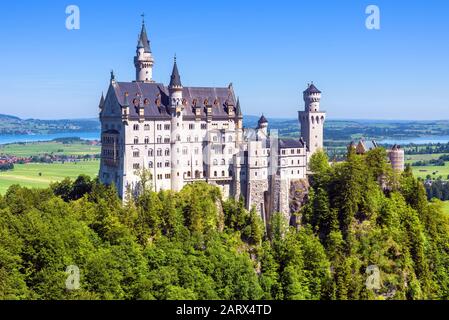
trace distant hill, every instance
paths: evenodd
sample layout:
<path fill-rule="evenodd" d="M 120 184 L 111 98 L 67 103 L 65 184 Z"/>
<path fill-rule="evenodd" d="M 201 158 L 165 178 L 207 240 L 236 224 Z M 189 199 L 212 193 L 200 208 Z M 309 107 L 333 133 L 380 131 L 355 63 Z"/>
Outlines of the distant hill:
<path fill-rule="evenodd" d="M 442 120 L 436 121 L 364 120 L 334 120 L 330 119 L 326 122 L 325 129 L 325 144 L 328 146 L 345 145 L 351 141 L 356 140 L 361 138 L 381 140 L 396 140 L 421 137 L 438 136 L 449 136 L 449 121 Z M 13 134 L 45 134 L 74 133 L 75 137 L 77 132 L 100 132 L 100 122 L 97 118 L 79 119 L 45 120 L 33 119 L 22 119 L 15 116 L 0 114 L 0 135 Z M 281 118 L 268 118 L 270 129 L 278 129 L 280 137 L 299 138 L 300 132 L 300 125 L 296 118 L 285 119 Z M 247 128 L 256 128 L 260 116 L 248 115 L 244 117 L 244 126 Z"/>
<path fill-rule="evenodd" d="M 25 134 L 52 134 L 64 132 L 64 133 L 71 132 L 75 133 L 78 132 L 92 132 L 101 130 L 99 120 L 95 119 L 73 119 L 51 120 L 27 119 L 22 119 L 15 116 L 0 114 L 0 134 L 4 135 L 9 134 L 16 134 L 20 135 Z"/>

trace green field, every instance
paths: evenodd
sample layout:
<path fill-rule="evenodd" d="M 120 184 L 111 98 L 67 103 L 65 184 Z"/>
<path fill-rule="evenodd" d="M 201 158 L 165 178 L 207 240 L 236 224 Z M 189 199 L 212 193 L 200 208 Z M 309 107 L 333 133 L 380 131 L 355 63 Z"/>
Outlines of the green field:
<path fill-rule="evenodd" d="M 420 166 L 412 167 L 414 175 L 423 179 L 426 179 L 429 174 L 434 180 L 441 176 L 444 180 L 448 179 L 449 173 L 449 162 L 445 162 L 446 166 Z M 405 159 L 407 164 L 411 164 L 418 161 L 428 161 L 434 159 L 438 159 L 444 154 L 421 154 L 417 155 L 406 155 Z"/>
<path fill-rule="evenodd" d="M 406 163 L 411 163 L 419 161 L 427 161 L 441 158 L 439 157 L 446 154 L 419 154 L 417 155 L 406 155 L 405 158 Z"/>
<path fill-rule="evenodd" d="M 415 177 L 419 177 L 425 179 L 429 175 L 436 179 L 437 178 L 441 176 L 446 181 L 449 175 L 449 162 L 444 162 L 447 164 L 444 166 L 430 166 L 412 167 Z"/>
<path fill-rule="evenodd" d="M 94 146 L 87 144 L 82 143 L 64 144 L 59 142 L 55 142 L 41 142 L 25 143 L 4 145 L 0 145 L 0 154 L 11 155 L 19 157 L 27 157 L 41 155 L 45 154 L 68 155 L 94 155 L 100 153 L 100 146 Z"/>
<path fill-rule="evenodd" d="M 63 163 L 43 164 L 39 163 L 23 164 L 16 164 L 13 171 L 0 172 L 0 194 L 4 194 L 9 187 L 14 184 L 19 184 L 26 187 L 35 188 L 45 188 L 52 182 L 60 181 L 67 177 L 72 178 L 76 178 L 81 174 L 85 174 L 94 177 L 98 175 L 99 167 L 99 160 L 89 160 L 76 163 Z"/>

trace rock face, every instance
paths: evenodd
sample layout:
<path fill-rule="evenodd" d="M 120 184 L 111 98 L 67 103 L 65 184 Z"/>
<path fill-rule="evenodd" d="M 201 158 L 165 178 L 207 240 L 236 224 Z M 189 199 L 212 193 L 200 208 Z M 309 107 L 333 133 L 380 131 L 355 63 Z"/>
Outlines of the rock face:
<path fill-rule="evenodd" d="M 301 208 L 307 199 L 309 191 L 309 187 L 310 187 L 308 180 L 304 179 L 299 180 L 291 181 L 289 193 L 289 206 L 290 212 L 291 214 L 299 212 Z"/>
<path fill-rule="evenodd" d="M 253 205 L 256 209 L 257 212 L 260 212 L 263 219 L 266 224 L 267 218 L 268 213 L 265 199 L 268 188 L 268 180 L 255 180 L 248 183 L 248 206 Z"/>
<path fill-rule="evenodd" d="M 278 177 L 272 180 L 272 188 L 273 192 L 270 196 L 270 202 L 271 206 L 270 210 L 271 214 L 278 212 L 281 213 L 287 223 L 291 225 L 297 225 L 295 213 L 298 213 L 308 198 L 309 188 L 309 183 L 307 179 L 283 180 Z"/>

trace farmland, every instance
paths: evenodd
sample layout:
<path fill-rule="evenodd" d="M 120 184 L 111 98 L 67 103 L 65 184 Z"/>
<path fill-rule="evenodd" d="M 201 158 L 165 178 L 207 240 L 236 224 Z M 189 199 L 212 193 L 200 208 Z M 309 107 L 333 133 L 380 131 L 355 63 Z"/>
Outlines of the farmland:
<path fill-rule="evenodd" d="M 87 161 L 45 164 L 41 163 L 20 164 L 16 164 L 13 170 L 4 172 L 0 172 L 0 194 L 5 194 L 6 191 L 11 185 L 16 184 L 32 188 L 43 188 L 48 187 L 51 182 L 60 181 L 67 177 L 71 178 L 75 178 L 81 174 L 84 174 L 93 177 L 97 176 L 99 169 L 99 160 L 85 160 Z"/>

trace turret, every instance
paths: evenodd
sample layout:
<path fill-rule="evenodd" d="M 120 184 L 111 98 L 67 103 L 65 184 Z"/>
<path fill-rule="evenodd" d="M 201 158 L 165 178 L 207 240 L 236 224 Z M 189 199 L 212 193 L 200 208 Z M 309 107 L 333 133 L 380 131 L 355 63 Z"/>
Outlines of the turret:
<path fill-rule="evenodd" d="M 305 105 L 305 110 L 299 112 L 299 119 L 301 126 L 301 136 L 305 141 L 308 151 L 308 158 L 318 150 L 323 148 L 324 125 L 326 118 L 326 112 L 320 110 L 321 91 L 311 82 L 303 93 L 303 97 Z"/>
<path fill-rule="evenodd" d="M 136 55 L 134 58 L 134 63 L 136 70 L 136 82 L 153 82 L 152 77 L 154 61 L 151 50 L 150 46 L 150 42 L 148 39 L 147 33 L 144 20 L 142 23 L 142 28 L 140 34 L 138 38 L 138 42 L 136 51 Z"/>
<path fill-rule="evenodd" d="M 317 89 L 315 85 L 312 83 L 310 84 L 309 84 L 307 89 L 303 92 L 303 96 L 305 104 L 305 110 L 311 112 L 319 112 L 320 110 L 321 91 Z"/>
<path fill-rule="evenodd" d="M 182 147 L 182 140 L 184 136 L 183 127 L 183 97 L 182 93 L 183 89 L 177 65 L 176 57 L 175 55 L 173 68 L 168 88 L 169 92 L 171 119 L 171 132 L 172 148 L 171 185 L 173 191 L 180 191 L 183 186 L 183 174 L 184 176 L 183 166 L 186 159 L 183 158 Z"/>
<path fill-rule="evenodd" d="M 262 140 L 267 139 L 268 135 L 268 122 L 264 115 L 262 113 L 262 115 L 258 122 L 257 132 L 257 136 L 259 140 Z"/>

